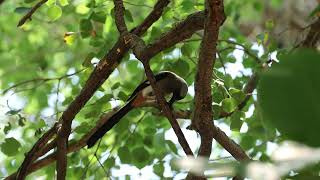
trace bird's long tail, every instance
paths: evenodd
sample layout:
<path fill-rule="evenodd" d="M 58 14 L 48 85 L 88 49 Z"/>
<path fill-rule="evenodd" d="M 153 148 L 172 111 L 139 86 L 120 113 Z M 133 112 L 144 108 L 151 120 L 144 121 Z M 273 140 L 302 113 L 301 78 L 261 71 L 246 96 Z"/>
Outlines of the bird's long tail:
<path fill-rule="evenodd" d="M 133 107 L 131 102 L 129 102 L 119 110 L 112 116 L 110 117 L 106 123 L 102 126 L 87 140 L 87 144 L 88 148 L 91 148 L 99 139 L 103 137 L 105 133 L 106 133 L 115 125 L 120 121 L 122 117 L 126 115 Z"/>

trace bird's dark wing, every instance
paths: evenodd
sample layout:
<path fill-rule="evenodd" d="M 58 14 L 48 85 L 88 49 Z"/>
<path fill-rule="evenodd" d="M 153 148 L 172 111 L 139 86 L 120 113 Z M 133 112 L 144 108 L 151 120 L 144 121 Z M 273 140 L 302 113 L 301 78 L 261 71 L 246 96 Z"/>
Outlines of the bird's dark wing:
<path fill-rule="evenodd" d="M 137 93 L 146 87 L 150 85 L 150 82 L 147 80 L 146 80 L 142 82 L 133 92 L 128 99 L 127 102 L 131 100 Z M 169 75 L 169 73 L 165 71 L 163 72 L 161 72 L 155 75 L 156 82 L 157 81 L 158 81 L 162 79 L 163 79 Z"/>

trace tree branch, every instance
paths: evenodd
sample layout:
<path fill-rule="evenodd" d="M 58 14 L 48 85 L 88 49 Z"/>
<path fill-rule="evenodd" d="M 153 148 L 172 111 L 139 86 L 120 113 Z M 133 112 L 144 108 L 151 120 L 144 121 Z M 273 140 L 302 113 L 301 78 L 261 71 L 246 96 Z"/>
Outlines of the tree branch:
<path fill-rule="evenodd" d="M 39 156 L 41 151 L 39 151 L 40 147 L 42 147 L 52 138 L 55 133 L 55 128 L 54 128 L 56 125 L 55 126 L 45 133 L 36 143 L 31 150 L 27 153 L 25 158 L 22 164 L 19 169 L 16 177 L 14 178 L 17 180 L 22 180 L 26 177 L 29 167 L 33 162 Z"/>
<path fill-rule="evenodd" d="M 189 38 L 197 31 L 203 29 L 204 25 L 204 20 L 205 14 L 204 16 L 204 11 L 200 11 L 190 15 L 183 21 L 175 25 L 169 32 L 164 34 L 164 35 L 154 42 L 148 45 L 146 50 L 148 54 L 148 58 L 150 58 L 156 55 L 160 52 L 184 40 Z"/>
<path fill-rule="evenodd" d="M 61 80 L 68 77 L 75 75 L 85 70 L 86 68 L 79 70 L 73 73 L 64 75 L 60 77 L 50 78 L 36 78 L 20 82 L 11 86 L 8 88 L 4 90 L 3 91 L 2 93 L 4 94 L 8 92 L 10 90 L 18 87 L 21 86 L 31 83 L 35 83 L 41 81 L 39 82 L 43 82 L 55 80 Z"/>
<path fill-rule="evenodd" d="M 198 155 L 209 158 L 212 150 L 212 140 L 214 136 L 215 127 L 212 121 L 213 117 L 212 110 L 212 98 L 211 91 L 212 72 L 215 63 L 216 55 L 216 47 L 218 39 L 219 28 L 223 23 L 225 19 L 224 11 L 223 0 L 205 0 L 206 8 L 206 15 L 204 29 L 204 33 L 201 44 L 199 55 L 199 59 L 197 71 L 195 81 L 195 107 L 194 116 L 192 122 L 192 127 L 200 133 L 201 139 L 201 143 Z M 206 179 L 202 176 L 202 177 L 192 175 L 189 173 L 186 179 Z"/>
<path fill-rule="evenodd" d="M 31 18 L 35 11 L 39 8 L 45 3 L 49 0 L 42 0 L 39 2 L 34 6 L 32 8 L 26 15 L 21 18 L 17 26 L 17 27 L 22 26 L 29 18 L 31 21 Z"/>
<path fill-rule="evenodd" d="M 63 122 L 60 122 L 57 128 L 57 159 L 56 168 L 57 176 L 57 180 L 64 180 L 66 176 L 67 166 L 67 152 L 68 134 L 67 127 L 65 127 Z"/>
<path fill-rule="evenodd" d="M 125 23 L 124 14 L 125 9 L 123 3 L 123 1 L 121 0 L 114 0 L 115 10 L 114 8 L 115 12 L 115 21 L 117 28 L 120 33 L 121 34 L 128 31 L 127 27 Z"/>

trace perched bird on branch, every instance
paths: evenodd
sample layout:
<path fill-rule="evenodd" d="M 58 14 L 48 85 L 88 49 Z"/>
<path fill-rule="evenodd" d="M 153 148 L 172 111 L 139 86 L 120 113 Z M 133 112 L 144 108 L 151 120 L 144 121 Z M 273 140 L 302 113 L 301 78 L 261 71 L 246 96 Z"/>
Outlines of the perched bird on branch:
<path fill-rule="evenodd" d="M 136 88 L 128 99 L 125 105 L 112 116 L 108 120 L 103 126 L 102 126 L 88 139 L 87 144 L 88 148 L 90 148 L 101 138 L 115 125 L 131 110 L 134 108 L 143 106 L 145 104 L 156 103 L 156 98 L 150 83 L 147 79 Z M 164 95 L 168 95 L 172 94 L 171 98 L 168 103 L 171 108 L 175 101 L 183 99 L 187 95 L 188 87 L 186 81 L 175 73 L 168 71 L 163 71 L 155 75 L 156 83 L 158 88 L 162 91 Z"/>

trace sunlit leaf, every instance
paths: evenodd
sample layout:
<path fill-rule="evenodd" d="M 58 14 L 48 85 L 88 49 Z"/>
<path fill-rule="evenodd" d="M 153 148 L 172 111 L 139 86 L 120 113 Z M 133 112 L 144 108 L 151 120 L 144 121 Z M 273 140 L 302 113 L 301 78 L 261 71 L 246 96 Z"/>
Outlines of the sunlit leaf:
<path fill-rule="evenodd" d="M 47 15 L 51 21 L 54 21 L 60 18 L 62 14 L 62 10 L 59 6 L 55 5 L 54 5 L 50 7 L 49 8 L 47 12 Z"/>
<path fill-rule="evenodd" d="M 69 4 L 68 0 L 59 0 L 59 1 L 61 5 L 61 6 L 65 6 Z"/>
<path fill-rule="evenodd" d="M 221 103 L 222 104 L 222 108 L 225 112 L 229 112 L 229 113 L 233 111 L 237 108 L 237 101 L 233 98 L 228 98 L 224 99 Z"/>
<path fill-rule="evenodd" d="M 74 42 L 77 34 L 74 32 L 67 32 L 64 34 L 64 38 L 63 38 L 65 43 L 69 45 L 72 45 Z"/>

